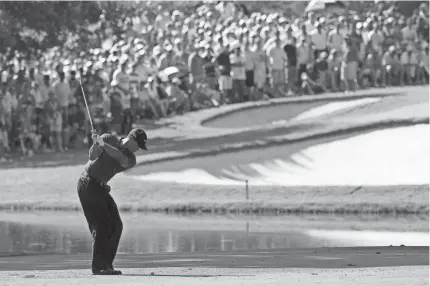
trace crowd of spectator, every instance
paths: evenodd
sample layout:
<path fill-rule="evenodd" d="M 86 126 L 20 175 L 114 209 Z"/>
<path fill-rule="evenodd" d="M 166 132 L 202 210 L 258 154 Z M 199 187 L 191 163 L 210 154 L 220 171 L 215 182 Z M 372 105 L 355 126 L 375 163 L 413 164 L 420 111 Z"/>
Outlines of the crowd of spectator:
<path fill-rule="evenodd" d="M 85 91 L 96 128 L 100 132 L 109 131 L 124 134 L 130 129 L 133 123 L 146 118 L 155 119 L 200 109 L 241 102 L 288 96 L 336 91 L 353 92 L 357 89 L 383 86 L 428 84 L 429 46 L 428 5 L 423 3 L 410 18 L 396 10 L 395 2 L 377 2 L 372 11 L 357 13 L 347 9 L 343 15 L 321 15 L 311 12 L 294 19 L 288 18 L 279 13 L 249 13 L 243 6 L 230 2 L 206 1 L 192 12 L 175 10 L 171 14 L 160 5 L 154 11 L 138 10 L 132 15 L 126 15 L 113 25 L 101 15 L 99 23 L 87 37 L 99 47 L 85 48 L 76 47 L 71 51 L 56 47 L 49 51 L 26 55 L 10 50 L 0 58 L 1 77 L 0 100 L 0 160 L 10 160 L 15 153 L 23 157 L 36 153 L 60 151 L 70 148 L 80 148 L 89 142 L 89 127 L 80 82 Z"/>

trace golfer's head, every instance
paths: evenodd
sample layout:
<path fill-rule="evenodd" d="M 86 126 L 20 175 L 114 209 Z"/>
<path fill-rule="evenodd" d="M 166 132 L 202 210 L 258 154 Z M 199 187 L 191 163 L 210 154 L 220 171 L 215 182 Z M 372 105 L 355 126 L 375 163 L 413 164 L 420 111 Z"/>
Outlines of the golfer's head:
<path fill-rule="evenodd" d="M 146 144 L 147 140 L 147 136 L 145 131 L 143 129 L 139 128 L 134 128 L 136 129 L 131 130 L 127 137 L 123 139 L 123 146 L 128 149 L 132 152 L 136 152 L 139 148 L 145 150 L 147 150 Z"/>

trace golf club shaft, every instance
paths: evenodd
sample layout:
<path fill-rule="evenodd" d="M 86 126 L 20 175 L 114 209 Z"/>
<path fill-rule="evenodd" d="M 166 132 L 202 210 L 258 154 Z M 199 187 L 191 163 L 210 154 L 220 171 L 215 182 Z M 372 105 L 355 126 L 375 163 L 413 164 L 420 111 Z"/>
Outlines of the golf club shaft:
<path fill-rule="evenodd" d="M 90 112 L 89 107 L 87 103 L 86 97 L 82 84 L 80 79 L 79 81 L 82 92 L 84 100 L 88 114 L 91 126 L 91 131 L 94 131 L 94 128 Z"/>

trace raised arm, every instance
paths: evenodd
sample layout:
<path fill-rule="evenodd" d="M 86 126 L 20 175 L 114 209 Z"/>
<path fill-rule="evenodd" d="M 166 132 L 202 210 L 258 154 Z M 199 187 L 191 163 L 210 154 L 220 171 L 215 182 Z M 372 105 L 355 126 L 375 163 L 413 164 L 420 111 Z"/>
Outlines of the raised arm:
<path fill-rule="evenodd" d="M 98 143 L 94 142 L 89 151 L 89 160 L 93 161 L 97 159 L 103 152 L 103 149 Z"/>
<path fill-rule="evenodd" d="M 119 140 L 121 140 L 116 136 L 109 134 L 105 134 L 101 136 L 98 136 L 97 141 L 101 148 L 106 151 L 109 156 L 113 158 L 124 168 L 129 168 L 133 164 L 132 160 L 121 151 L 114 146 L 114 145 L 118 145 L 120 144 Z"/>

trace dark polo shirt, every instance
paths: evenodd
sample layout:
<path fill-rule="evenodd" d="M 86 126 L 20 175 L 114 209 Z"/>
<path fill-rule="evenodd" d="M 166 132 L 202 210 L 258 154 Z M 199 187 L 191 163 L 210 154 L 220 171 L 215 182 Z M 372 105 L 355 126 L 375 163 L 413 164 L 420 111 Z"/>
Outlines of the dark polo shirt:
<path fill-rule="evenodd" d="M 221 52 L 223 53 L 220 53 L 216 59 L 216 60 L 218 63 L 220 70 L 221 75 L 226 76 L 231 76 L 231 64 L 229 52 L 225 51 Z"/>
<path fill-rule="evenodd" d="M 88 161 L 85 168 L 89 176 L 97 182 L 106 184 L 111 179 L 117 174 L 133 167 L 136 165 L 136 158 L 134 154 L 127 149 L 123 149 L 120 144 L 121 140 L 121 137 L 109 134 L 104 134 L 101 136 L 104 142 L 118 149 L 124 153 L 129 159 L 129 166 L 126 168 L 122 167 L 119 162 L 107 154 L 107 153 L 104 149 L 102 153 L 96 160 L 92 161 Z M 93 146 L 90 148 L 94 148 L 94 144 Z"/>

